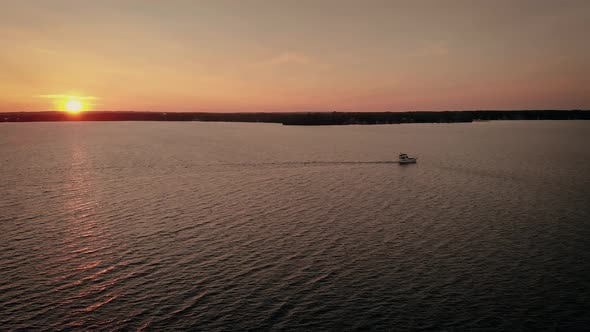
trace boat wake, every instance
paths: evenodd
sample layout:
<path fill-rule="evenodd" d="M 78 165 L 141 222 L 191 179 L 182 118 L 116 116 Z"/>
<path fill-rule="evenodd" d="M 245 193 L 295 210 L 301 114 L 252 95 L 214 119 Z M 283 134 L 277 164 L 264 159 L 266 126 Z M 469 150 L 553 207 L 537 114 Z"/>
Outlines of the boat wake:
<path fill-rule="evenodd" d="M 255 167 L 274 166 L 278 167 L 285 166 L 285 167 L 292 166 L 324 166 L 347 165 L 351 165 L 392 164 L 397 164 L 399 161 L 386 160 L 382 161 L 297 161 L 275 162 L 258 162 L 236 163 L 225 163 L 217 164 L 217 166 L 224 166 L 247 167 Z"/>

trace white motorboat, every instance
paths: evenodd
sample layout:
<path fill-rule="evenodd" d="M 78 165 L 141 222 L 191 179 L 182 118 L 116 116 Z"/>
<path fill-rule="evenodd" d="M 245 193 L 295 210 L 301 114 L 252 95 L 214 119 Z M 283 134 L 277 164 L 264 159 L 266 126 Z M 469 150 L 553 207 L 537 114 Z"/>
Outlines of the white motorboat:
<path fill-rule="evenodd" d="M 416 163 L 417 161 L 417 157 L 410 157 L 406 154 L 404 153 L 400 153 L 398 162 L 400 163 L 398 164 L 409 164 Z"/>

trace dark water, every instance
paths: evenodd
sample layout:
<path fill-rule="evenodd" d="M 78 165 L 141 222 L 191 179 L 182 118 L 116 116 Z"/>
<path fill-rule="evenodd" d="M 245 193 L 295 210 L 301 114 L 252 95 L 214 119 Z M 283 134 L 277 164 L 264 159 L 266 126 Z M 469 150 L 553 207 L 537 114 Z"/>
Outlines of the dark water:
<path fill-rule="evenodd" d="M 325 127 L 289 127 L 267 124 L 178 123 L 41 123 L 0 125 L 0 330 L 257 330 L 590 330 L 590 122 L 524 122 Z M 400 151 L 420 156 L 419 164 L 402 166 L 390 162 Z"/>

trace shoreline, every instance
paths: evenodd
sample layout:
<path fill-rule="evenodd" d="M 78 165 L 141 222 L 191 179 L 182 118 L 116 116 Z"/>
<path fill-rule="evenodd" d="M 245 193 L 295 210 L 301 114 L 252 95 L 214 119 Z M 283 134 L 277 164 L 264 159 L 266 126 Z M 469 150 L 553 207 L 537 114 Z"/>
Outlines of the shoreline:
<path fill-rule="evenodd" d="M 419 123 L 459 123 L 480 122 L 498 120 L 590 120 L 590 110 L 515 110 L 513 111 L 449 111 L 427 112 L 309 112 L 287 113 L 246 113 L 168 112 L 127 112 L 105 111 L 92 111 L 75 114 L 56 111 L 34 112 L 18 112 L 0 113 L 0 122 L 35 122 L 90 121 L 189 121 L 212 122 L 239 122 L 272 123 L 287 125 L 312 126 L 343 125 L 367 125 L 390 124 Z"/>

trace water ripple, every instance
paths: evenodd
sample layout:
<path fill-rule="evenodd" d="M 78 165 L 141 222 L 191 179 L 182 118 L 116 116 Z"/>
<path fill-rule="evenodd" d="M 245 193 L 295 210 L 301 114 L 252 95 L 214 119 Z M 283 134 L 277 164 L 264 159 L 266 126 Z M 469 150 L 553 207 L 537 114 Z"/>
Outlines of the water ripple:
<path fill-rule="evenodd" d="M 587 247 L 590 194 L 590 152 L 567 135 L 571 131 L 590 133 L 586 124 L 521 123 L 518 132 L 496 123 L 474 126 L 430 125 L 329 128 L 251 127 L 239 124 L 217 125 L 133 123 L 89 124 L 82 130 L 63 124 L 39 124 L 53 139 L 41 140 L 48 134 L 35 126 L 3 126 L 0 130 L 17 136 L 26 131 L 29 143 L 0 144 L 0 155 L 12 156 L 2 162 L 0 201 L 0 326 L 5 330 L 426 330 L 583 330 L 589 325 L 588 312 L 590 257 Z M 391 161 L 393 150 L 416 152 L 421 158 L 418 165 L 403 168 Z M 564 165 L 557 157 L 577 152 L 578 162 Z M 544 137 L 546 126 L 563 126 L 561 134 Z M 538 146 L 551 147 L 552 159 L 538 152 Z"/>

